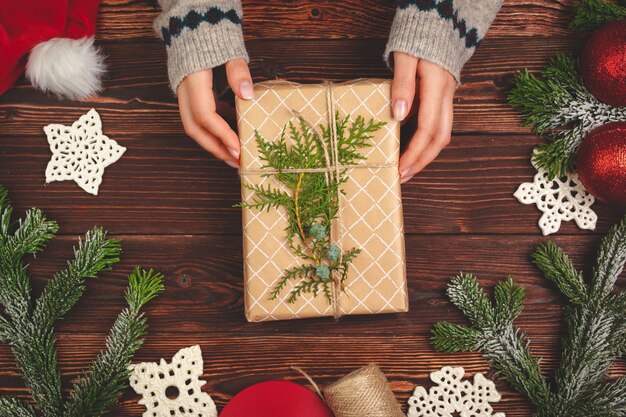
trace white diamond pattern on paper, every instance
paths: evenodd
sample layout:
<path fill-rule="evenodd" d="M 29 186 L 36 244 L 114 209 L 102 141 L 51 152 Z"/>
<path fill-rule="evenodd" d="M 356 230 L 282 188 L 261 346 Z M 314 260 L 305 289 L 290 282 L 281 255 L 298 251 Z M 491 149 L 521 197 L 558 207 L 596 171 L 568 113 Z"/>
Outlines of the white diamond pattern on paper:
<path fill-rule="evenodd" d="M 203 361 L 200 347 L 196 345 L 182 349 L 176 353 L 169 364 L 162 358 L 160 364 L 154 363 L 142 363 L 130 366 L 130 384 L 136 393 L 144 397 L 138 403 L 146 406 L 147 410 L 143 413 L 143 417 L 217 417 L 217 409 L 211 397 L 206 393 L 201 391 L 201 387 L 207 383 L 199 379 L 203 372 Z M 169 395 L 165 392 L 171 387 L 176 388 L 175 393 Z"/>
<path fill-rule="evenodd" d="M 377 167 L 354 169 L 347 172 L 350 179 L 344 186 L 345 194 L 341 198 L 342 217 L 356 219 L 347 227 L 339 227 L 338 244 L 344 251 L 357 246 L 363 250 L 351 264 L 346 291 L 340 295 L 341 314 L 373 314 L 387 312 L 406 311 L 406 283 L 404 279 L 404 240 L 397 168 L 393 166 L 386 168 Z M 243 229 L 245 253 L 246 293 L 246 307 L 248 318 L 257 321 L 332 315 L 334 310 L 323 297 L 306 294 L 294 305 L 283 300 L 269 301 L 269 295 L 284 270 L 301 262 L 292 255 L 285 241 L 279 234 L 288 223 L 286 212 L 279 210 L 266 211 L 243 210 Z M 325 89 L 303 92 L 299 84 L 278 81 L 284 86 L 293 86 L 287 91 L 265 87 L 255 89 L 255 99 L 238 108 L 239 129 L 242 143 L 242 161 L 248 161 L 244 168 L 252 170 L 262 168 L 262 162 L 254 152 L 256 148 L 254 130 L 271 138 L 281 133 L 290 107 L 305 115 L 308 122 L 315 126 L 327 123 Z M 372 159 L 379 164 L 397 163 L 398 153 L 383 151 L 385 142 L 398 141 L 396 122 L 390 117 L 389 94 L 389 82 L 358 81 L 362 87 L 358 93 L 348 88 L 334 88 L 334 106 L 340 117 L 350 114 L 353 119 L 359 114 L 366 119 L 390 120 L 375 137 L 378 142 L 365 150 L 366 164 Z M 257 184 L 271 183 L 272 187 L 281 188 L 281 184 L 273 178 L 249 175 L 243 180 Z M 353 203 L 360 200 L 369 202 L 365 210 L 356 209 Z M 283 290 L 286 297 L 293 287 L 293 281 Z M 373 195 L 370 190 L 374 183 L 379 191 Z M 249 202 L 253 197 L 251 193 L 243 198 Z M 263 290 L 250 291 L 252 286 Z M 381 263 L 394 267 L 383 267 Z"/>
<path fill-rule="evenodd" d="M 501 396 L 497 391 L 494 383 L 479 373 L 474 376 L 473 383 L 463 379 L 465 373 L 464 368 L 446 366 L 430 374 L 430 378 L 436 385 L 427 390 L 420 386 L 416 387 L 413 394 L 408 401 L 409 406 L 408 417 L 451 417 L 455 416 L 466 417 L 505 417 L 504 413 L 493 413 L 493 409 L 490 403 L 500 402 Z"/>
<path fill-rule="evenodd" d="M 577 173 L 568 173 L 563 176 L 548 180 L 548 174 L 545 169 L 539 168 L 532 182 L 524 183 L 520 185 L 514 195 L 522 204 L 536 204 L 538 209 L 544 213 L 538 223 L 544 236 L 556 233 L 560 228 L 562 221 L 574 220 L 580 229 L 596 230 L 597 215 L 591 208 L 596 198 L 588 193 L 579 179 Z"/>
<path fill-rule="evenodd" d="M 46 183 L 57 181 L 74 180 L 84 191 L 97 196 L 105 168 L 114 163 L 124 154 L 126 148 L 119 145 L 116 141 L 109 138 L 103 134 L 100 116 L 95 109 L 91 109 L 88 113 L 84 114 L 70 126 L 55 124 L 46 125 L 43 129 L 46 134 L 52 152 L 52 156 L 46 169 Z"/>

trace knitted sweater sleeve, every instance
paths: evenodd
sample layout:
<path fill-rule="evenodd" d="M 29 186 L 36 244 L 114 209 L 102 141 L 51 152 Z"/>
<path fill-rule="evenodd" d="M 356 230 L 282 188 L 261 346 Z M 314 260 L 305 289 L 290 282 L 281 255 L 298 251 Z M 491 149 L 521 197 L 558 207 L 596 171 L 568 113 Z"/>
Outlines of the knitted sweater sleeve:
<path fill-rule="evenodd" d="M 385 52 L 385 60 L 391 65 L 391 53 L 395 51 L 404 52 L 416 57 L 438 64 L 450 72 L 459 83 L 461 69 L 481 42 L 502 4 L 503 0 L 397 0 L 397 8 L 390 35 Z"/>
<path fill-rule="evenodd" d="M 154 28 L 165 44 L 168 58 L 168 71 L 171 88 L 175 93 L 179 83 L 190 73 L 219 66 L 230 60 L 237 59 L 249 60 L 244 44 L 242 25 L 243 12 L 240 0 L 158 0 L 163 12 L 154 20 Z"/>

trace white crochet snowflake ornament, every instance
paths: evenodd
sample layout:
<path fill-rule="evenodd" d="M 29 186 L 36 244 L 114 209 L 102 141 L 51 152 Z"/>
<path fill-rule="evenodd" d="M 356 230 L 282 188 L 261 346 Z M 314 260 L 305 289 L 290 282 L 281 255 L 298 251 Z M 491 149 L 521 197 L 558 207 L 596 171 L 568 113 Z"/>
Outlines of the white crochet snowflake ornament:
<path fill-rule="evenodd" d="M 207 382 L 199 379 L 203 372 L 203 361 L 200 347 L 196 345 L 182 349 L 176 353 L 169 364 L 162 358 L 160 364 L 154 363 L 141 363 L 130 366 L 130 384 L 136 393 L 144 397 L 138 403 L 147 407 L 142 417 L 217 417 L 217 410 L 215 404 L 209 395 L 200 389 Z"/>
<path fill-rule="evenodd" d="M 479 373 L 474 376 L 473 383 L 463 379 L 465 373 L 464 368 L 446 366 L 430 374 L 430 379 L 438 385 L 427 390 L 420 386 L 416 387 L 413 394 L 408 401 L 409 406 L 408 417 L 451 417 L 455 416 L 466 417 L 505 417 L 505 413 L 494 413 L 490 403 L 500 402 L 501 396 L 497 391 L 494 383 Z"/>
<path fill-rule="evenodd" d="M 557 232 L 561 226 L 561 222 L 574 219 L 580 229 L 595 230 L 598 215 L 590 208 L 596 199 L 587 192 L 580 180 L 577 173 L 568 173 L 561 177 L 557 177 L 552 180 L 548 180 L 548 174 L 546 170 L 535 166 L 537 173 L 534 177 L 533 182 L 524 183 L 520 185 L 514 195 L 522 204 L 535 204 L 543 213 L 538 223 L 544 236 Z"/>
<path fill-rule="evenodd" d="M 47 166 L 46 173 L 46 184 L 55 181 L 74 180 L 82 189 L 91 194 L 97 195 L 105 168 L 114 163 L 122 156 L 127 149 L 103 134 L 100 116 L 94 108 L 87 113 L 83 115 L 70 126 L 55 124 L 46 125 L 43 129 L 46 134 L 52 153 L 52 157 Z"/>

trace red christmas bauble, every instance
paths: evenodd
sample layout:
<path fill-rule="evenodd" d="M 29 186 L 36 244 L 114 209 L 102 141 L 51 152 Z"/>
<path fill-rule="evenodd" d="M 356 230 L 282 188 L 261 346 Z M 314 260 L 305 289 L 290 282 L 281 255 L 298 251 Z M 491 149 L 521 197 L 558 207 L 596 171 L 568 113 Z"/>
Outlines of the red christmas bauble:
<path fill-rule="evenodd" d="M 582 76 L 586 87 L 597 99 L 605 103 L 620 107 L 626 106 L 626 19 L 608 23 L 592 34 L 587 43 L 582 56 Z"/>
<path fill-rule="evenodd" d="M 333 414 L 318 395 L 312 391 L 296 383 L 285 381 L 267 381 L 250 386 L 234 396 L 221 413 L 219 417 L 333 417 Z"/>
<path fill-rule="evenodd" d="M 581 181 L 589 193 L 600 200 L 626 206 L 626 122 L 616 122 L 601 126 L 593 130 L 585 137 L 580 146 L 577 157 L 577 170 Z"/>

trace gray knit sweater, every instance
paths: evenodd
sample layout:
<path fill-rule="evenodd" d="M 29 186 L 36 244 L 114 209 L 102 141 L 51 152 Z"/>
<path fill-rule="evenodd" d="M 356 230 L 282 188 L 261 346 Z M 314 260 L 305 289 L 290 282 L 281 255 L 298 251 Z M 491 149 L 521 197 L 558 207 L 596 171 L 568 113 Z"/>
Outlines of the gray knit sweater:
<path fill-rule="evenodd" d="M 504 0 L 397 0 L 397 10 L 384 56 L 385 60 L 392 66 L 390 58 L 393 51 L 401 51 L 440 65 L 447 70 L 459 81 L 461 69 L 481 42 Z M 241 22 L 243 17 L 241 0 L 158 0 L 163 10 L 154 23 L 154 28 L 166 45 L 168 56 L 168 69 L 171 86 L 174 91 L 185 76 L 193 72 L 215 67 L 233 59 L 249 59 L 244 44 Z"/>

